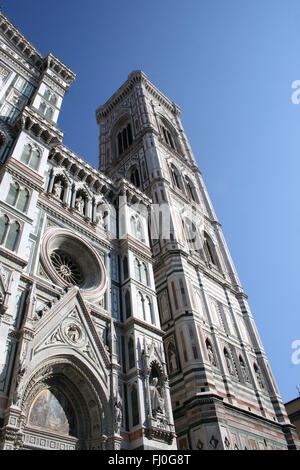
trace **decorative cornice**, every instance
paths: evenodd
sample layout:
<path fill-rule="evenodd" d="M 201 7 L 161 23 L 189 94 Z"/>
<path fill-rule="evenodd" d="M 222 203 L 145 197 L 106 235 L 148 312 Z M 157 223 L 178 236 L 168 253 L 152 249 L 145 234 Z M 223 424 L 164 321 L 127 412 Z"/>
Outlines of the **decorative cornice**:
<path fill-rule="evenodd" d="M 76 74 L 68 67 L 56 57 L 50 52 L 44 60 L 43 68 L 52 78 L 57 80 L 60 86 L 64 86 L 67 90 L 76 78 Z"/>
<path fill-rule="evenodd" d="M 39 112 L 34 110 L 30 107 L 26 106 L 20 114 L 15 121 L 16 126 L 20 129 L 32 133 L 37 140 L 41 141 L 42 144 L 46 145 L 51 148 L 61 142 L 64 136 L 63 132 L 48 120 L 42 116 Z"/>
<path fill-rule="evenodd" d="M 118 104 L 128 96 L 128 95 L 137 84 L 143 84 L 148 92 L 166 108 L 175 115 L 180 115 L 181 114 L 179 106 L 176 103 L 172 102 L 159 90 L 149 81 L 146 75 L 143 71 L 138 70 L 130 73 L 126 81 L 112 96 L 105 104 L 99 107 L 96 111 L 96 119 L 98 124 L 100 124 L 101 120 L 106 118 Z"/>
<path fill-rule="evenodd" d="M 0 30 L 10 45 L 16 50 L 21 53 L 22 58 L 24 58 L 26 63 L 33 65 L 35 69 L 41 72 L 46 70 L 53 74 L 60 85 L 67 89 L 76 78 L 76 74 L 68 67 L 51 53 L 48 54 L 46 58 L 35 48 L 4 14 L 0 10 Z"/>
<path fill-rule="evenodd" d="M 0 29 L 6 38 L 15 48 L 21 52 L 24 57 L 36 67 L 39 69 L 41 69 L 43 61 L 44 60 L 42 55 L 23 35 L 4 14 L 0 10 Z"/>

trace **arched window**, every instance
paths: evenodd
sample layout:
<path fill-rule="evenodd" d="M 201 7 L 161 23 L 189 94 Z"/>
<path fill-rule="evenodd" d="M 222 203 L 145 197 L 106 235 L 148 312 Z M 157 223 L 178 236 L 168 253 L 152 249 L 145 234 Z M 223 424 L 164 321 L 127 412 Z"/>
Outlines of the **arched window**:
<path fill-rule="evenodd" d="M 150 323 L 155 326 L 156 324 L 153 309 L 152 303 L 150 297 L 146 296 L 145 303 L 145 313 L 146 321 Z"/>
<path fill-rule="evenodd" d="M 0 217 L 0 244 L 3 244 L 6 237 L 7 232 L 9 223 L 9 220 L 7 216 L 5 215 L 4 215 Z"/>
<path fill-rule="evenodd" d="M 118 154 L 119 156 L 128 149 L 131 145 L 133 141 L 131 125 L 132 124 L 128 123 L 117 133 L 117 142 Z"/>
<path fill-rule="evenodd" d="M 27 165 L 29 165 L 33 170 L 37 170 L 39 165 L 40 157 L 40 152 L 38 149 L 34 148 L 29 144 L 25 144 L 21 157 L 21 161 Z"/>
<path fill-rule="evenodd" d="M 185 218 L 182 222 L 185 234 L 190 250 L 199 251 L 200 251 L 201 247 L 201 242 L 198 231 L 196 226 L 192 221 L 187 218 Z"/>
<path fill-rule="evenodd" d="M 135 267 L 135 279 L 139 281 L 140 283 L 141 281 L 141 266 L 139 261 L 136 257 L 135 259 L 134 265 Z"/>
<path fill-rule="evenodd" d="M 143 239 L 142 225 L 140 220 L 141 219 L 137 218 L 136 225 L 136 235 L 138 240 L 142 241 Z"/>
<path fill-rule="evenodd" d="M 144 321 L 147 321 L 147 318 L 145 312 L 145 304 L 143 295 L 139 292 L 138 293 L 137 298 L 138 304 L 137 306 L 139 314 L 141 314 L 142 317 Z"/>
<path fill-rule="evenodd" d="M 26 212 L 28 204 L 29 198 L 29 191 L 25 188 L 20 191 L 16 206 L 17 209 L 23 212 Z"/>
<path fill-rule="evenodd" d="M 7 203 L 14 207 L 23 212 L 27 212 L 26 211 L 28 205 L 29 197 L 29 192 L 26 188 L 21 189 L 17 182 L 15 182 L 10 185 L 10 187 L 6 200 Z"/>
<path fill-rule="evenodd" d="M 54 105 L 56 105 L 57 101 L 57 96 L 54 94 L 52 94 L 50 99 L 50 103 Z"/>
<path fill-rule="evenodd" d="M 137 216 L 131 216 L 130 222 L 131 230 L 132 235 L 136 238 L 141 241 L 143 241 L 143 234 L 142 225 L 139 217 Z"/>
<path fill-rule="evenodd" d="M 134 346 L 134 342 L 132 337 L 130 337 L 128 341 L 128 359 L 129 369 L 133 368 L 135 365 L 135 359 Z"/>
<path fill-rule="evenodd" d="M 32 153 L 31 156 L 29 163 L 29 165 L 32 169 L 37 170 L 39 165 L 40 153 L 36 148 Z"/>
<path fill-rule="evenodd" d="M 43 96 L 44 96 L 45 99 L 49 100 L 50 95 L 51 93 L 49 89 L 46 89 Z"/>
<path fill-rule="evenodd" d="M 11 184 L 10 187 L 6 200 L 7 203 L 12 206 L 15 206 L 19 192 L 20 188 L 18 184 L 18 183 L 15 182 Z"/>
<path fill-rule="evenodd" d="M 180 180 L 180 176 L 178 171 L 175 165 L 171 164 L 170 167 L 171 178 L 172 180 L 173 186 L 178 187 L 176 188 L 181 189 Z"/>
<path fill-rule="evenodd" d="M 136 386 L 132 386 L 131 395 L 131 401 L 132 421 L 132 426 L 135 426 L 139 424 L 139 413 L 138 398 L 138 394 Z"/>
<path fill-rule="evenodd" d="M 160 130 L 161 136 L 164 142 L 169 146 L 174 149 L 175 149 L 175 147 L 173 137 L 170 131 L 165 124 L 160 124 Z"/>
<path fill-rule="evenodd" d="M 28 164 L 32 149 L 32 146 L 29 144 L 25 144 L 23 148 L 23 150 L 21 156 L 21 161 L 26 164 Z"/>
<path fill-rule="evenodd" d="M 185 180 L 185 182 L 188 198 L 193 200 L 193 201 L 197 202 L 197 198 L 196 193 L 194 186 L 188 177 L 186 175 Z"/>
<path fill-rule="evenodd" d="M 204 248 L 207 258 L 209 262 L 217 267 L 219 267 L 219 264 L 214 245 L 211 239 L 207 233 L 205 231 L 204 234 Z"/>
<path fill-rule="evenodd" d="M 140 267 L 141 277 L 141 282 L 146 285 L 150 285 L 149 284 L 148 270 L 146 264 L 143 262 Z"/>
<path fill-rule="evenodd" d="M 125 294 L 125 303 L 126 319 L 128 319 L 131 315 L 131 305 L 130 292 L 127 290 Z"/>
<path fill-rule="evenodd" d="M 46 109 L 46 105 L 45 102 L 40 102 L 39 108 L 39 112 L 43 114 L 44 114 Z"/>
<path fill-rule="evenodd" d="M 130 182 L 137 188 L 141 187 L 140 186 L 140 177 L 138 169 L 135 167 L 131 170 L 130 177 Z"/>
<path fill-rule="evenodd" d="M 127 256 L 124 256 L 123 261 L 123 280 L 124 280 L 128 278 L 128 261 Z"/>
<path fill-rule="evenodd" d="M 47 107 L 47 109 L 45 115 L 47 118 L 52 120 L 54 111 L 53 110 L 51 107 Z"/>
<path fill-rule="evenodd" d="M 20 226 L 18 222 L 14 221 L 10 226 L 9 229 L 5 244 L 5 247 L 11 251 L 14 251 L 16 248 L 17 243 L 19 235 L 20 230 Z"/>

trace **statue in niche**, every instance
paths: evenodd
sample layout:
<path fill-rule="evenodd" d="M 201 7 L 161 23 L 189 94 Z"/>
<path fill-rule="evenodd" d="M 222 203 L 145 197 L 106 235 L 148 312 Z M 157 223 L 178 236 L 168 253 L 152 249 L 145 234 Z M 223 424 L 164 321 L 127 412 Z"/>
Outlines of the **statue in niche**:
<path fill-rule="evenodd" d="M 84 206 L 85 202 L 82 196 L 83 195 L 80 195 L 76 197 L 75 204 L 75 209 L 81 214 L 85 213 L 84 212 Z"/>
<path fill-rule="evenodd" d="M 120 434 L 120 432 L 122 421 L 122 401 L 120 396 L 119 394 L 119 392 L 115 398 L 114 403 L 115 418 L 114 421 L 114 429 L 115 433 Z"/>
<path fill-rule="evenodd" d="M 264 383 L 263 379 L 262 374 L 259 368 L 255 368 L 255 371 L 256 375 L 259 385 L 263 390 L 264 388 Z"/>
<path fill-rule="evenodd" d="M 174 345 L 172 344 L 171 343 L 168 349 L 168 353 L 169 369 L 170 373 L 172 373 L 177 370 L 178 366 L 177 365 L 177 360 Z"/>
<path fill-rule="evenodd" d="M 249 378 L 248 376 L 246 367 L 243 361 L 243 360 L 240 359 L 240 366 L 243 378 L 245 382 L 249 382 Z"/>
<path fill-rule="evenodd" d="M 217 365 L 216 362 L 214 354 L 212 347 L 210 343 L 207 343 L 207 348 L 209 360 L 212 365 L 215 366 Z"/>
<path fill-rule="evenodd" d="M 54 185 L 53 188 L 53 193 L 56 198 L 61 199 L 61 197 L 63 189 L 64 188 L 62 183 L 61 180 L 57 180 Z"/>
<path fill-rule="evenodd" d="M 231 375 L 235 375 L 234 372 L 234 371 L 231 359 L 229 356 L 229 353 L 225 352 L 225 357 L 228 370 Z"/>
<path fill-rule="evenodd" d="M 150 384 L 150 394 L 151 402 L 152 414 L 155 418 L 157 413 L 164 413 L 164 398 L 162 397 L 162 393 L 161 388 L 158 383 L 158 379 L 159 378 L 155 377 L 152 380 L 152 384 Z"/>

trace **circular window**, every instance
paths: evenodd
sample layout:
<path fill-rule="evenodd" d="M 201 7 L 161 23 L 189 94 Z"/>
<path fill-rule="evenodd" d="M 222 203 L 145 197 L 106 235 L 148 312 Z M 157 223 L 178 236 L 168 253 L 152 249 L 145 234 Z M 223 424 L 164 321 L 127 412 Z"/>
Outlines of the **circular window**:
<path fill-rule="evenodd" d="M 56 250 L 51 253 L 50 257 L 52 264 L 60 277 L 65 281 L 71 284 L 80 286 L 83 280 L 82 274 L 80 268 L 74 260 L 70 256 L 60 250 Z"/>
<path fill-rule="evenodd" d="M 82 290 L 84 295 L 98 297 L 102 294 L 106 286 L 106 275 L 103 263 L 97 252 L 89 245 L 78 236 L 67 230 L 59 229 L 52 229 L 46 234 L 42 244 L 41 255 L 42 263 L 53 281 L 58 284 L 64 286 L 77 286 Z"/>

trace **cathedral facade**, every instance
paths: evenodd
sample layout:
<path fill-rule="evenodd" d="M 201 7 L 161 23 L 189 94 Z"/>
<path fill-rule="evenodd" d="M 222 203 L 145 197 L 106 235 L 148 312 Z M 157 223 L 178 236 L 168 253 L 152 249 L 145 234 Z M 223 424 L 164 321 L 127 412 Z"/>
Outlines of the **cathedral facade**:
<path fill-rule="evenodd" d="M 95 112 L 100 129 L 98 170 L 63 144 L 63 133 L 56 124 L 63 99 L 76 75 L 51 52 L 44 58 L 4 14 L 0 13 L 0 380 L 0 449 L 128 449 L 170 450 L 179 449 L 293 449 L 298 446 L 295 431 L 288 419 L 228 248 L 181 122 L 180 108 L 160 92 L 141 71 L 134 71 L 110 99 Z"/>

